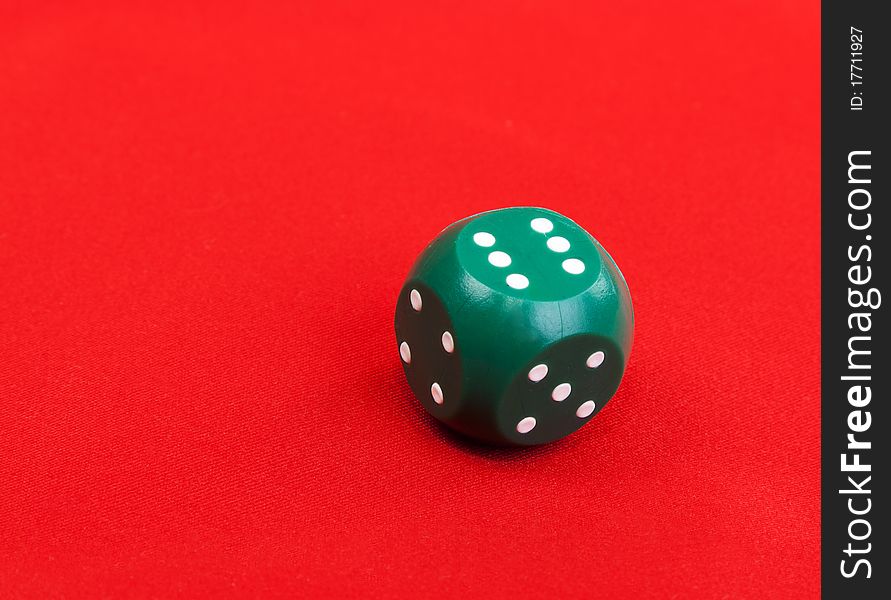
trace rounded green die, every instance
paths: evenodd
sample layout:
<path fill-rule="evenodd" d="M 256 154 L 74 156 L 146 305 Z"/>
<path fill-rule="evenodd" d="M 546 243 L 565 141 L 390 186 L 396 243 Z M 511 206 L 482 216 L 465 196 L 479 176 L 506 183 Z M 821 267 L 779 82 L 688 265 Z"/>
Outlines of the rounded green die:
<path fill-rule="evenodd" d="M 491 443 L 523 445 L 545 444 L 570 434 L 592 418 L 614 394 L 620 382 L 632 344 L 633 314 L 628 286 L 615 263 L 599 243 L 581 227 L 561 214 L 542 208 L 520 207 L 486 212 L 458 221 L 441 232 L 417 259 L 398 297 L 395 321 L 397 344 L 409 385 L 428 413 L 460 432 Z"/>

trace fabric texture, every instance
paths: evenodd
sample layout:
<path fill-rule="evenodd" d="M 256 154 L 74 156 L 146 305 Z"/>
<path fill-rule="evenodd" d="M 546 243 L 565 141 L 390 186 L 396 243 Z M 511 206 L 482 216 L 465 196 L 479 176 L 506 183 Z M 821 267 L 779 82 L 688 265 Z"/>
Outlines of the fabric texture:
<path fill-rule="evenodd" d="M 0 9 L 0 597 L 133 597 L 808 598 L 819 594 L 819 6 L 811 1 L 693 2 L 225 3 L 4 3 Z M 519 204 L 545 206 L 567 215 L 591 232 L 613 255 L 630 284 L 636 315 L 635 343 L 620 391 L 595 420 L 565 440 L 532 450 L 492 449 L 454 436 L 425 414 L 403 379 L 393 328 L 396 294 L 416 255 L 448 223 L 483 210 Z"/>

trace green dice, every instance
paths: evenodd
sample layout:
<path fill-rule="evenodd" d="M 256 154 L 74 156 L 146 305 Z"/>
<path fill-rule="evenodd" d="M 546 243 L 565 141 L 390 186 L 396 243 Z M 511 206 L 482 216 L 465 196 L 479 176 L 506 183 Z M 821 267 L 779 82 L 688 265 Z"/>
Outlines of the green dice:
<path fill-rule="evenodd" d="M 395 320 L 397 346 L 409 385 L 426 410 L 436 418 L 468 436 L 496 444 L 531 445 L 546 443 L 569 435 L 593 417 L 614 394 L 619 385 L 632 345 L 633 313 L 628 286 L 614 261 L 593 237 L 571 220 L 548 209 L 520 207 L 487 212 L 458 221 L 441 232 L 417 259 L 398 297 Z"/>

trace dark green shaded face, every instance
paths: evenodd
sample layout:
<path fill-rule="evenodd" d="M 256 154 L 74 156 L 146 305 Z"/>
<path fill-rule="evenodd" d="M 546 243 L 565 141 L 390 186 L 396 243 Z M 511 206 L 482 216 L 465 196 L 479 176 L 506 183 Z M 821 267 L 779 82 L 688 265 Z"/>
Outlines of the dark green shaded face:
<path fill-rule="evenodd" d="M 428 287 L 413 280 L 402 289 L 397 305 L 395 322 L 398 348 L 408 383 L 425 408 L 434 416 L 441 419 L 452 415 L 461 407 L 462 393 L 462 369 L 453 327 L 446 309 L 436 294 Z"/>
<path fill-rule="evenodd" d="M 564 437 L 579 428 L 594 416 L 616 391 L 624 369 L 621 353 L 611 341 L 595 335 L 578 335 L 560 341 L 552 345 L 521 367 L 506 392 L 499 411 L 498 424 L 504 435 L 515 443 L 526 445 L 546 443 Z"/>
<path fill-rule="evenodd" d="M 569 219 L 551 211 L 535 208 L 511 208 L 483 214 L 471 221 L 459 235 L 456 243 L 459 261 L 471 276 L 498 292 L 530 300 L 553 301 L 572 297 L 589 288 L 595 281 L 600 270 L 600 256 L 589 234 Z"/>

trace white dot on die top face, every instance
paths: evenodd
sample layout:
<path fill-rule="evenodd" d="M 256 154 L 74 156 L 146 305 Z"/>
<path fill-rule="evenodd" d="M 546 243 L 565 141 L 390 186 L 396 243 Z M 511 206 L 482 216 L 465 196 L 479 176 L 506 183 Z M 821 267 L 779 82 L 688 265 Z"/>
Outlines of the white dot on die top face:
<path fill-rule="evenodd" d="M 440 405 L 443 404 L 444 399 L 443 392 L 441 387 L 438 383 L 434 382 L 431 387 L 431 394 L 435 403 Z"/>
<path fill-rule="evenodd" d="M 554 401 L 561 402 L 569 396 L 571 392 L 571 385 L 568 383 L 562 383 L 557 385 L 552 392 L 552 398 Z"/>
<path fill-rule="evenodd" d="M 533 429 L 536 425 L 536 419 L 533 417 L 526 417 L 518 423 L 516 428 L 519 433 L 523 434 L 527 433 Z"/>
<path fill-rule="evenodd" d="M 568 251 L 570 247 L 569 241 L 565 238 L 559 236 L 555 236 L 548 239 L 546 243 L 547 247 L 551 250 L 555 252 L 562 253 Z"/>
<path fill-rule="evenodd" d="M 405 342 L 401 342 L 399 349 L 400 355 L 403 361 L 407 364 L 411 364 L 411 351 L 409 345 Z"/>
<path fill-rule="evenodd" d="M 553 230 L 553 223 L 549 220 L 543 217 L 539 217 L 531 220 L 530 224 L 533 230 L 540 233 L 546 234 Z"/>
<path fill-rule="evenodd" d="M 580 260 L 575 258 L 571 258 L 563 261 L 562 266 L 564 270 L 571 274 L 577 275 L 582 273 L 585 269 L 585 264 Z"/>
<path fill-rule="evenodd" d="M 596 406 L 594 402 L 589 400 L 580 405 L 576 412 L 577 417 L 581 418 L 585 418 L 589 416 L 593 413 Z"/>
<path fill-rule="evenodd" d="M 496 240 L 494 236 L 487 232 L 478 232 L 473 235 L 473 242 L 482 247 L 490 247 L 494 245 Z"/>
<path fill-rule="evenodd" d="M 448 353 L 452 353 L 454 350 L 454 341 L 453 337 L 451 333 L 446 330 L 442 335 L 441 339 L 444 350 Z"/>
<path fill-rule="evenodd" d="M 506 281 L 507 285 L 513 288 L 518 290 L 527 288 L 529 284 L 528 278 L 521 274 L 511 274 L 507 276 Z"/>
<path fill-rule="evenodd" d="M 548 372 L 548 366 L 545 364 L 539 364 L 530 369 L 528 376 L 529 380 L 534 382 L 538 382 L 545 378 Z"/>
<path fill-rule="evenodd" d="M 410 293 L 410 298 L 411 306 L 415 311 L 420 312 L 422 308 L 422 299 L 420 294 L 417 289 L 412 289 Z"/>
<path fill-rule="evenodd" d="M 597 368 L 604 362 L 605 358 L 605 354 L 601 351 L 597 351 L 590 355 L 586 361 L 586 365 L 590 368 Z"/>
<path fill-rule="evenodd" d="M 512 261 L 510 256 L 506 253 L 501 251 L 493 251 L 488 255 L 488 260 L 493 266 L 502 268 L 510 265 Z"/>

